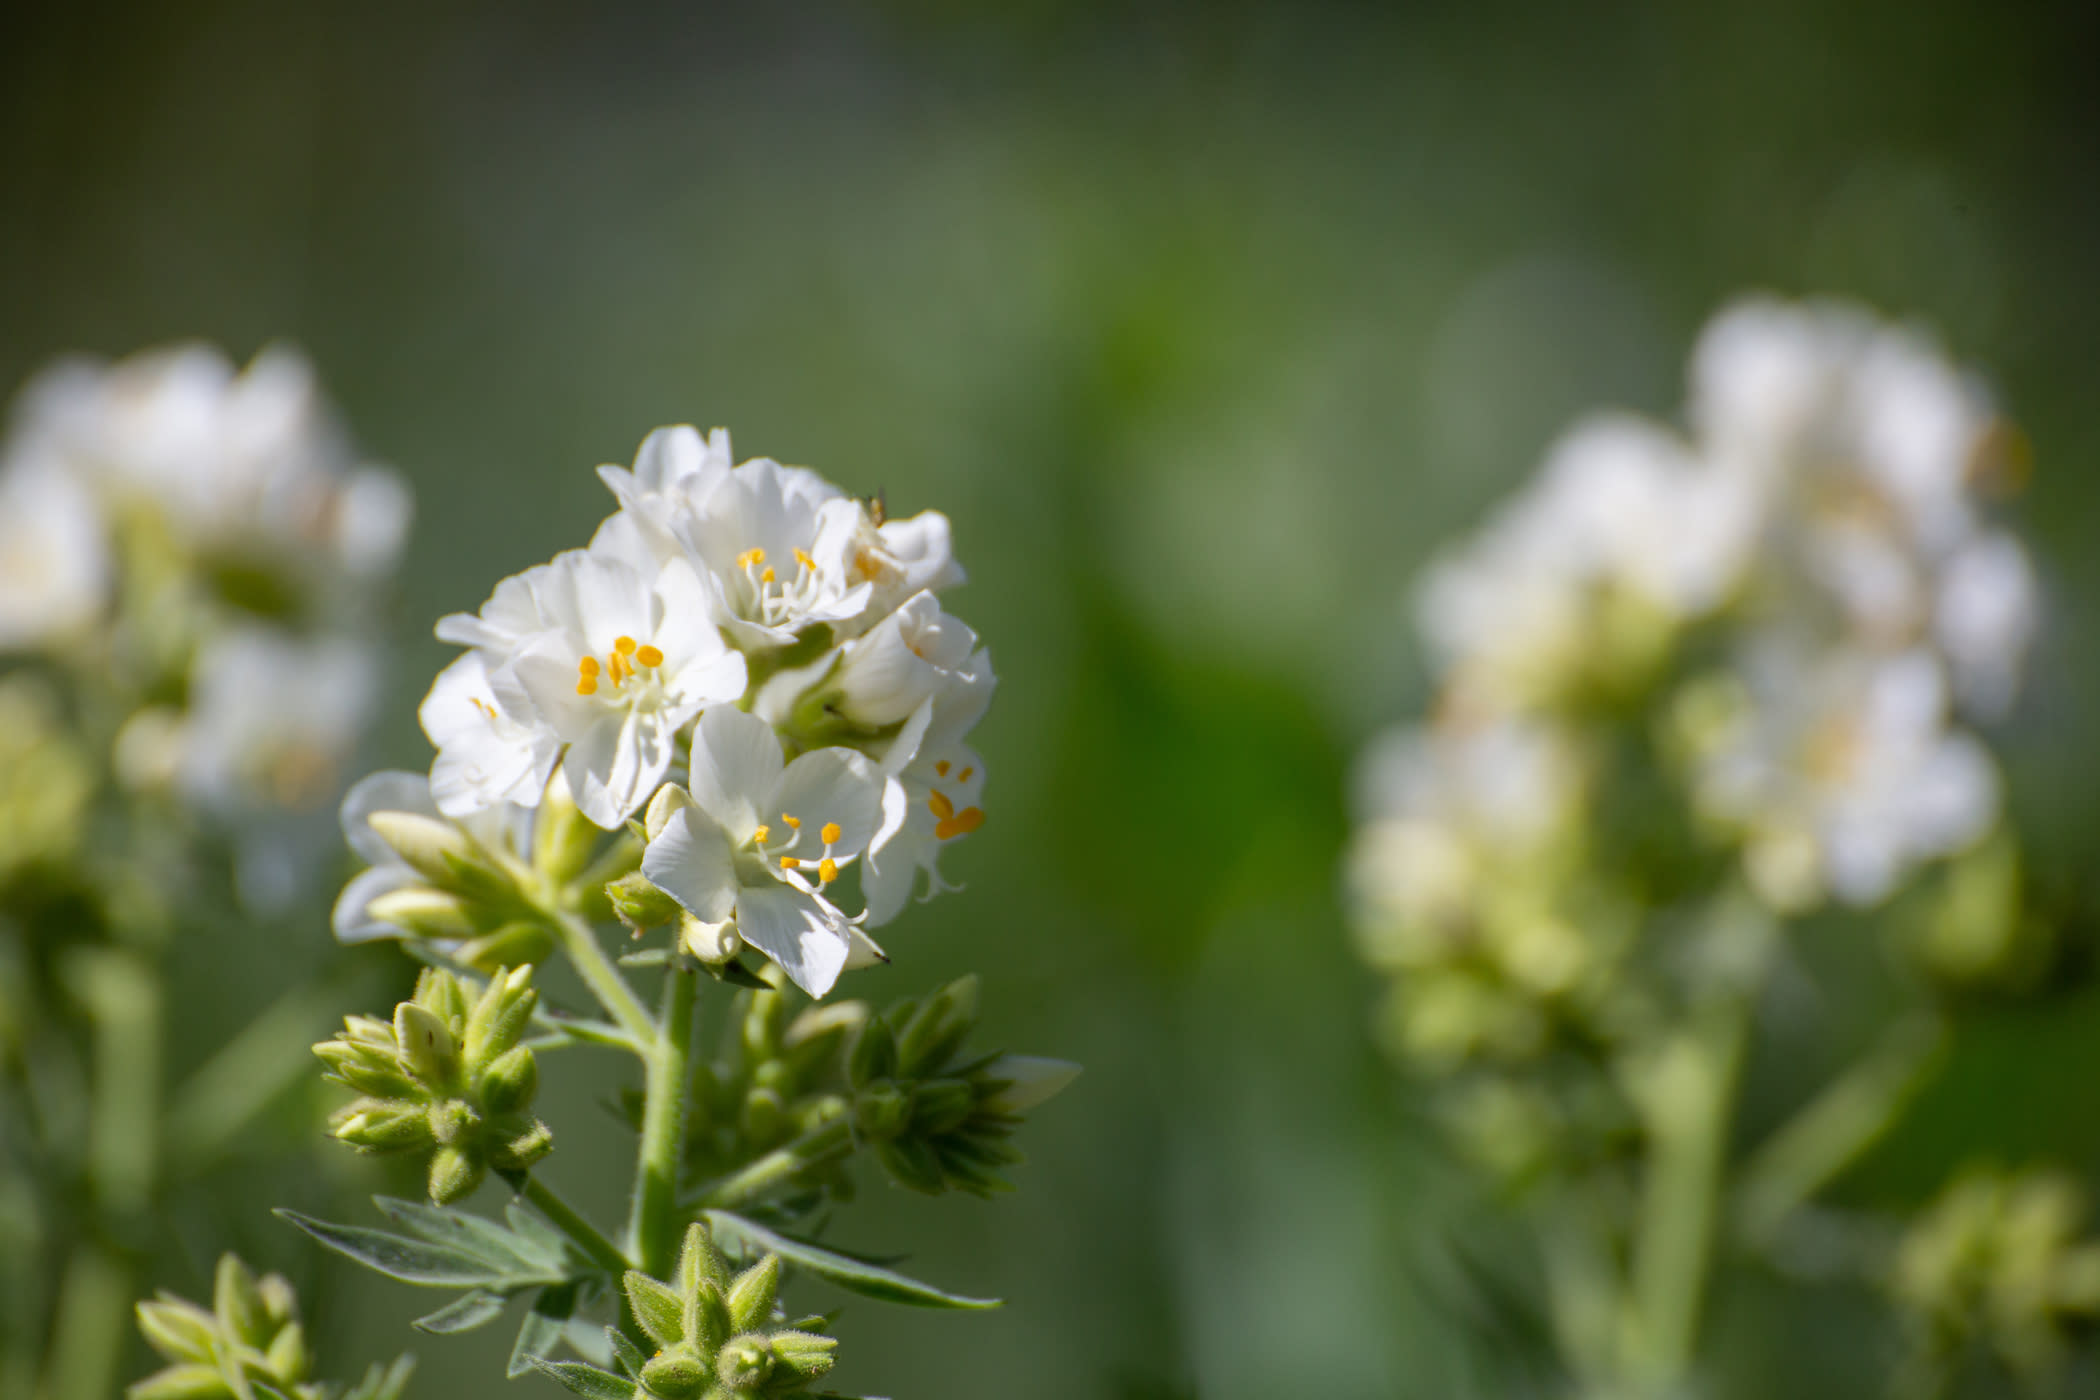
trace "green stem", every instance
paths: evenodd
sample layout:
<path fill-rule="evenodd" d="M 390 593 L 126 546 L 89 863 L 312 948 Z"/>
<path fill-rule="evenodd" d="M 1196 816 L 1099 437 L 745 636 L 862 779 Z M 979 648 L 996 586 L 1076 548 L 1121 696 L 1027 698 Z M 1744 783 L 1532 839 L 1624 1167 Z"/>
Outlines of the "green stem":
<path fill-rule="evenodd" d="M 506 1174 L 505 1178 L 517 1192 L 590 1257 L 593 1261 L 617 1274 L 622 1273 L 633 1266 L 628 1257 L 552 1188 L 538 1177 L 529 1173 Z"/>
<path fill-rule="evenodd" d="M 657 1029 L 621 973 L 606 954 L 590 924 L 573 913 L 549 911 L 549 918 L 563 949 L 580 976 L 609 1016 L 633 1039 L 645 1058 L 656 1041 Z"/>
<path fill-rule="evenodd" d="M 687 1093 L 689 1085 L 697 973 L 674 963 L 667 971 L 660 1032 L 646 1061 L 645 1100 L 640 1149 L 629 1227 L 630 1249 L 641 1271 L 659 1279 L 668 1276 L 678 1244 L 677 1181 L 682 1155 Z"/>
<path fill-rule="evenodd" d="M 816 1129 L 733 1172 L 703 1186 L 694 1200 L 695 1207 L 728 1209 L 747 1204 L 788 1183 L 807 1170 L 850 1155 L 854 1147 L 849 1125 L 842 1119 Z"/>

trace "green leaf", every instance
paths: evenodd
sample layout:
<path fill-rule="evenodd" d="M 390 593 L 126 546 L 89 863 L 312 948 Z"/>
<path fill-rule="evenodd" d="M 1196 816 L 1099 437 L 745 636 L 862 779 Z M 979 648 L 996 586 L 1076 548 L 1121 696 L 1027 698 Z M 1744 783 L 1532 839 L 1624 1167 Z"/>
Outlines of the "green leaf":
<path fill-rule="evenodd" d="M 773 1230 L 732 1212 L 711 1210 L 704 1213 L 719 1237 L 739 1245 L 741 1252 L 770 1252 L 851 1292 L 884 1301 L 922 1307 L 977 1310 L 1001 1307 L 1001 1300 L 978 1298 L 950 1293 L 890 1270 Z"/>
<path fill-rule="evenodd" d="M 506 1378 L 514 1379 L 532 1370 L 532 1363 L 561 1342 L 566 1324 L 575 1311 L 578 1286 L 573 1282 L 541 1290 L 524 1316 L 506 1369 Z"/>
<path fill-rule="evenodd" d="M 371 1365 L 357 1384 L 341 1396 L 339 1400 L 400 1400 L 415 1369 L 415 1358 L 404 1354 L 384 1369 L 376 1362 Z"/>
<path fill-rule="evenodd" d="M 616 1327 L 606 1326 L 604 1332 L 611 1351 L 619 1366 L 632 1378 L 639 1379 L 641 1369 L 648 1359 L 632 1339 Z"/>
<path fill-rule="evenodd" d="M 570 1392 L 596 1400 L 632 1400 L 638 1391 L 635 1382 L 586 1364 L 573 1362 L 551 1362 L 535 1356 L 528 1358 L 530 1366 L 553 1379 Z"/>
<path fill-rule="evenodd" d="M 493 1265 L 508 1265 L 530 1272 L 548 1272 L 559 1278 L 567 1273 L 565 1251 L 561 1246 L 545 1248 L 544 1237 L 530 1236 L 469 1212 L 377 1195 L 373 1205 L 392 1222 L 433 1243 L 453 1247 L 478 1256 Z"/>
<path fill-rule="evenodd" d="M 457 1247 L 356 1226 L 330 1224 L 288 1209 L 279 1209 L 275 1213 L 329 1248 L 388 1277 L 420 1286 L 466 1288 L 485 1287 L 501 1291 L 532 1285 L 563 1282 L 559 1274 L 548 1270 L 531 1271 L 492 1261 Z"/>
<path fill-rule="evenodd" d="M 506 1301 L 501 1295 L 474 1288 L 444 1307 L 424 1317 L 415 1320 L 413 1324 L 417 1329 L 434 1334 L 447 1335 L 465 1332 L 487 1325 L 503 1312 Z"/>

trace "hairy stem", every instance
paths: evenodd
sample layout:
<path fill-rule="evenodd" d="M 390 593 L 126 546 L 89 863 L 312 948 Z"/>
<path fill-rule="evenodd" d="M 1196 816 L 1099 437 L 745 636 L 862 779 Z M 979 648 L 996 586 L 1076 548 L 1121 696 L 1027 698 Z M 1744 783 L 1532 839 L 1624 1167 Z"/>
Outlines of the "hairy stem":
<path fill-rule="evenodd" d="M 656 1041 L 657 1029 L 621 973 L 606 954 L 590 924 L 573 913 L 549 911 L 549 919 L 568 958 L 608 1015 L 633 1039 L 645 1058 Z"/>
<path fill-rule="evenodd" d="M 697 973 L 674 963 L 667 972 L 660 1032 L 647 1059 L 644 1112 L 639 1158 L 630 1219 L 630 1250 L 642 1272 L 658 1278 L 668 1277 L 678 1243 L 677 1187 L 689 1086 Z"/>
<path fill-rule="evenodd" d="M 811 1168 L 844 1158 L 852 1153 L 853 1145 L 849 1124 L 842 1120 L 818 1128 L 701 1188 L 694 1202 L 697 1207 L 729 1209 L 761 1198 Z"/>
<path fill-rule="evenodd" d="M 553 1189 L 537 1176 L 527 1173 L 504 1173 L 505 1180 L 570 1240 L 579 1246 L 593 1261 L 617 1274 L 632 1267 L 632 1260 Z"/>

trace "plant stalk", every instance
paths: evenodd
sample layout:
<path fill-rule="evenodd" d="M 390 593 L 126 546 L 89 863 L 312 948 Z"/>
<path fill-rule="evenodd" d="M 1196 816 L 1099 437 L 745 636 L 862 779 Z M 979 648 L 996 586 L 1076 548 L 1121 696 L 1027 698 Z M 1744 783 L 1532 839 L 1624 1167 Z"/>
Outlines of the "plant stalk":
<path fill-rule="evenodd" d="M 640 1053 L 647 1059 L 657 1038 L 657 1028 L 621 973 L 606 954 L 590 924 L 577 915 L 563 911 L 548 911 L 549 920 L 573 966 L 609 1016 L 633 1039 Z"/>
<path fill-rule="evenodd" d="M 630 1253 L 642 1272 L 657 1278 L 668 1277 L 678 1245 L 677 1189 L 690 1078 L 697 972 L 673 962 L 666 974 L 661 1030 L 646 1061 L 645 1099 L 639 1158 L 629 1226 Z"/>
<path fill-rule="evenodd" d="M 849 1156 L 853 1148 L 850 1126 L 843 1119 L 809 1131 L 799 1138 L 702 1187 L 693 1203 L 698 1208 L 732 1209 L 758 1199 L 807 1169 Z"/>
<path fill-rule="evenodd" d="M 567 1237 L 581 1248 L 593 1261 L 617 1274 L 634 1266 L 628 1256 L 539 1177 L 529 1173 L 504 1174 L 514 1190 L 533 1206 Z"/>

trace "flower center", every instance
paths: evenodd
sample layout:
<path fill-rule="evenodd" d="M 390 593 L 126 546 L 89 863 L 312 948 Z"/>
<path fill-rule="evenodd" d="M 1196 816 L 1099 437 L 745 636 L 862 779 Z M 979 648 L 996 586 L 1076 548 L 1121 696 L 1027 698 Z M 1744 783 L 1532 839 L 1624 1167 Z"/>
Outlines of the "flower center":
<path fill-rule="evenodd" d="M 799 547 L 792 551 L 795 567 L 792 575 L 784 579 L 769 563 L 766 549 L 755 546 L 737 555 L 736 564 L 743 585 L 737 598 L 738 610 L 746 619 L 767 626 L 788 626 L 808 611 L 822 595 L 824 575 L 812 557 Z"/>
<path fill-rule="evenodd" d="M 936 819 L 935 835 L 937 840 L 944 841 L 973 832 L 982 825 L 984 814 L 980 807 L 972 806 L 958 810 L 950 798 L 937 789 L 929 789 L 928 807 Z M 966 782 L 975 769 L 965 768 L 957 781 Z M 944 760 L 937 768 L 945 776 L 946 764 Z"/>
<path fill-rule="evenodd" d="M 748 848 L 760 858 L 760 868 L 770 873 L 775 865 L 778 871 L 789 872 L 815 868 L 820 887 L 837 880 L 839 867 L 834 849 L 842 836 L 842 828 L 835 822 L 824 822 L 815 836 L 821 847 L 821 855 L 813 859 L 792 853 L 803 838 L 803 821 L 791 814 L 783 812 L 779 820 L 788 833 L 784 841 L 768 850 L 773 834 L 772 824 L 762 824 L 754 829 Z"/>
<path fill-rule="evenodd" d="M 655 645 L 639 644 L 631 637 L 623 635 L 616 639 L 614 647 L 603 659 L 587 654 L 579 659 L 576 693 L 587 697 L 597 694 L 602 681 L 607 681 L 616 693 L 624 684 L 645 672 L 653 672 L 664 663 L 663 653 Z M 626 698 L 631 700 L 636 697 L 631 693 Z"/>

